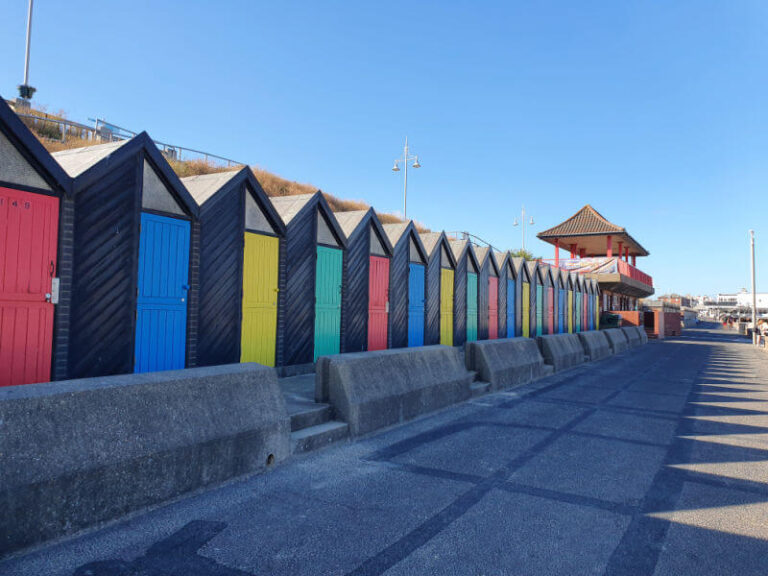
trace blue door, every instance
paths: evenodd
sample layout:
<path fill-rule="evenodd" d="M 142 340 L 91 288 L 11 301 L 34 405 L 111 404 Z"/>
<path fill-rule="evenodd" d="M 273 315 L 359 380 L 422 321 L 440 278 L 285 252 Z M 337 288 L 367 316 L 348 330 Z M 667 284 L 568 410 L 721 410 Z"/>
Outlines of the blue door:
<path fill-rule="evenodd" d="M 558 311 L 558 333 L 564 333 L 566 330 L 566 310 L 567 306 L 566 299 L 566 290 L 559 290 Z"/>
<path fill-rule="evenodd" d="M 144 372 L 185 368 L 188 276 L 190 233 L 190 222 L 179 219 L 142 213 L 139 250 L 134 372 Z"/>
<path fill-rule="evenodd" d="M 425 269 L 423 265 L 411 263 L 409 269 L 408 330 L 408 347 L 424 346 L 425 299 Z"/>
<path fill-rule="evenodd" d="M 507 338 L 511 338 L 515 337 L 515 280 L 507 278 Z"/>

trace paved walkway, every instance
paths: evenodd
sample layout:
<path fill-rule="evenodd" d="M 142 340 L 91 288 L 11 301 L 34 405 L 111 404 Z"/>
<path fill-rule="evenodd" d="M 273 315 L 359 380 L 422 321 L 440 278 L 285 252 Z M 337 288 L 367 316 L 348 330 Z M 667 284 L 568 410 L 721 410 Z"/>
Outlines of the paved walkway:
<path fill-rule="evenodd" d="M 768 356 L 727 332 L 696 330 L 677 340 L 655 343 L 617 357 L 557 375 L 509 393 L 486 396 L 370 438 L 296 460 L 271 472 L 203 493 L 110 527 L 0 565 L 0 574 L 190 576 L 307 575 L 495 575 L 584 574 L 637 575 L 768 574 Z"/>

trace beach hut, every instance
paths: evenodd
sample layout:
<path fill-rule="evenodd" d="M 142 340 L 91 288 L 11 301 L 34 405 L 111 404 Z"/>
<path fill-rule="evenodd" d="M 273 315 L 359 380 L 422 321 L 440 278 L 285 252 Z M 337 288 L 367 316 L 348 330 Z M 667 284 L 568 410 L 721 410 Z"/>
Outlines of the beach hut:
<path fill-rule="evenodd" d="M 391 303 L 390 328 L 390 344 L 392 348 L 423 346 L 425 335 L 426 268 L 427 260 L 426 251 L 412 221 L 405 223 L 384 224 L 384 229 L 393 248 L 392 266 L 390 276 L 390 299 Z"/>
<path fill-rule="evenodd" d="M 478 285 L 479 263 L 473 246 L 468 239 L 457 239 L 449 241 L 456 264 L 454 279 L 454 345 L 460 346 L 469 341 L 476 341 L 478 334 Z"/>
<path fill-rule="evenodd" d="M 568 331 L 567 314 L 567 272 L 558 269 L 555 275 L 557 290 L 557 333 L 564 333 Z"/>
<path fill-rule="evenodd" d="M 369 350 L 382 350 L 388 347 L 388 330 L 390 306 L 390 265 L 392 254 L 392 247 L 380 222 L 373 209 L 336 213 L 335 215 L 340 227 L 347 238 L 347 245 L 343 269 L 342 315 L 344 323 L 344 340 L 342 348 L 343 352 L 353 352 Z"/>
<path fill-rule="evenodd" d="M 281 242 L 285 228 L 282 221 L 250 169 L 246 167 L 240 170 L 188 177 L 181 180 L 199 207 L 200 248 L 197 365 L 203 366 L 242 362 L 254 362 L 269 366 L 276 366 L 278 343 L 277 322 L 280 291 L 280 263 Z"/>
<path fill-rule="evenodd" d="M 66 323 L 61 313 L 68 308 L 71 274 L 71 244 L 72 202 L 68 195 L 71 180 L 4 100 L 0 97 L 0 386 L 43 382 L 66 376 Z"/>
<path fill-rule="evenodd" d="M 74 378 L 185 368 L 196 364 L 196 336 L 198 237 L 197 205 L 148 135 L 143 132 L 132 139 L 58 152 L 53 157 L 73 179 L 74 219 L 72 270 L 72 293 L 69 322 L 69 377 Z"/>
<path fill-rule="evenodd" d="M 516 307 L 515 305 L 516 325 L 515 331 L 517 336 L 526 337 L 530 337 L 530 330 L 531 324 L 530 320 L 531 304 L 530 300 L 531 280 L 526 262 L 523 258 L 513 256 L 512 260 L 513 268 L 516 272 L 515 293 Z"/>
<path fill-rule="evenodd" d="M 544 317 L 542 331 L 545 334 L 554 334 L 554 316 L 555 312 L 554 291 L 554 270 L 558 270 L 545 263 L 540 263 L 540 269 L 542 270 L 543 284 L 544 310 Z"/>
<path fill-rule="evenodd" d="M 498 268 L 499 273 L 498 280 L 498 334 L 500 338 L 507 338 L 514 337 L 515 327 L 515 279 L 510 252 L 495 252 L 494 255 Z"/>
<path fill-rule="evenodd" d="M 583 298 L 582 285 L 582 279 L 581 275 L 577 273 L 573 273 L 573 312 L 574 332 L 577 333 L 582 331 L 582 302 Z"/>
<path fill-rule="evenodd" d="M 419 236 L 428 258 L 426 281 L 426 315 L 425 344 L 429 345 L 438 344 L 453 346 L 454 310 L 454 280 L 456 264 L 449 242 L 444 232 L 431 232 L 429 233 L 420 233 Z"/>
<path fill-rule="evenodd" d="M 480 265 L 478 298 L 479 306 L 478 329 L 478 336 L 479 340 L 495 339 L 499 338 L 499 268 L 494 254 L 490 247 L 478 247 L 475 250 Z"/>
<path fill-rule="evenodd" d="M 543 306 L 544 300 L 542 294 L 542 284 L 541 271 L 538 265 L 538 261 L 526 261 L 525 263 L 530 279 L 529 290 L 529 337 L 540 336 L 543 319 Z"/>
<path fill-rule="evenodd" d="M 284 260 L 285 272 L 285 291 L 282 308 L 278 312 L 278 331 L 283 330 L 283 365 L 300 365 L 312 363 L 319 357 L 339 353 L 342 337 L 342 325 L 341 318 L 343 262 L 347 239 L 322 194 L 319 190 L 313 194 L 277 197 L 270 198 L 286 227 Z"/>

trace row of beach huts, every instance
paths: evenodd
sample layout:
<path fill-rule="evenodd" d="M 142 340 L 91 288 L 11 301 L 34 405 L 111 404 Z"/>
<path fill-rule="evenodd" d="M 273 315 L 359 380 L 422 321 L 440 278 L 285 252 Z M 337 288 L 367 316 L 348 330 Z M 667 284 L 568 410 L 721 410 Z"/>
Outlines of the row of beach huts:
<path fill-rule="evenodd" d="M 321 193 L 269 198 L 249 169 L 179 179 L 146 133 L 127 140 L 49 154 L 4 101 L 0 100 L 0 385 L 6 385 L 241 362 L 257 362 L 291 372 L 329 354 L 435 344 L 461 346 L 467 341 L 599 329 L 599 295 L 596 281 L 534 261 L 527 261 L 438 232 L 420 233 L 412 222 L 382 225 L 373 210 L 333 213 Z"/>

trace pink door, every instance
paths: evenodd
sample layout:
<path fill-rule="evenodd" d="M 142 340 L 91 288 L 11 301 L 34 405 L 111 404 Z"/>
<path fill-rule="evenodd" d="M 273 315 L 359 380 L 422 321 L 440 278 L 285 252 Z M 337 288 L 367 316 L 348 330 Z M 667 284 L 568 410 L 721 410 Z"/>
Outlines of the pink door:
<path fill-rule="evenodd" d="M 489 303 L 488 307 L 489 315 L 488 321 L 489 331 L 489 339 L 498 339 L 498 278 L 493 276 L 489 277 L 489 284 L 488 288 L 489 292 Z"/>
<path fill-rule="evenodd" d="M 389 264 L 389 258 L 377 256 L 370 256 L 369 273 L 369 305 L 368 328 L 368 350 L 380 350 L 387 349 L 388 323 Z"/>
<path fill-rule="evenodd" d="M 547 287 L 547 323 L 548 327 L 547 334 L 554 334 L 554 292 L 553 287 Z"/>
<path fill-rule="evenodd" d="M 0 386 L 50 381 L 54 306 L 51 302 L 52 282 L 56 269 L 59 199 L 54 197 L 0 188 Z"/>

